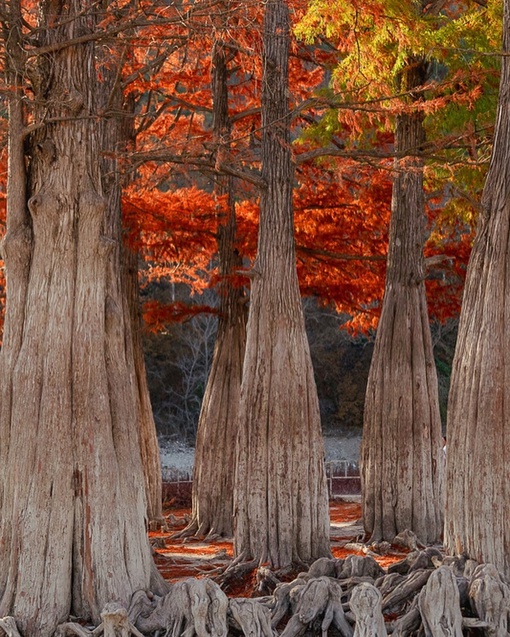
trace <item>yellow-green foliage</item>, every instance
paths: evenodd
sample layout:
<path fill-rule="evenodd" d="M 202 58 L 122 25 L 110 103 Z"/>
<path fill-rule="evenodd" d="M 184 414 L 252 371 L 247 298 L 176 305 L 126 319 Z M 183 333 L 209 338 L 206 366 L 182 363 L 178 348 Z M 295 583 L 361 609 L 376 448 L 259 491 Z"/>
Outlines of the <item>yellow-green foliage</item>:
<path fill-rule="evenodd" d="M 502 20 L 502 0 L 488 0 L 486 7 L 474 2 L 457 2 L 444 6 L 438 14 L 434 14 L 434 1 L 424 3 L 405 0 L 310 0 L 306 14 L 296 28 L 296 35 L 310 44 L 320 37 L 328 39 L 338 50 L 338 64 L 332 74 L 330 88 L 340 108 L 327 112 L 324 125 L 320 122 L 315 129 L 315 140 L 324 144 L 341 130 L 346 144 L 368 147 L 374 140 L 373 130 L 392 132 L 394 124 L 394 116 L 404 110 L 417 109 L 424 113 L 427 134 L 428 168 L 427 172 L 430 185 L 436 187 L 441 182 L 458 183 L 457 194 L 462 192 L 463 204 L 450 201 L 449 208 L 457 214 L 466 215 L 464 202 L 478 198 L 490 150 L 499 78 Z M 407 90 L 401 79 L 403 74 L 415 60 L 425 61 L 428 74 L 416 91 Z M 314 138 L 314 133 L 308 131 L 308 138 Z M 332 124 L 336 115 L 339 125 Z"/>

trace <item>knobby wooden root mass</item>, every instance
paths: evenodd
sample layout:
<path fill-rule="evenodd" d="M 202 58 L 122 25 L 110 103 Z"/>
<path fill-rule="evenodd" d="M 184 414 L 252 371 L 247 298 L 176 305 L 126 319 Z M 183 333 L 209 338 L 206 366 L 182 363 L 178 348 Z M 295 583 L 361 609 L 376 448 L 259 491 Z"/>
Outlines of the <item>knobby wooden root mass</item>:
<path fill-rule="evenodd" d="M 510 620 L 510 586 L 492 564 L 480 564 L 463 556 L 447 557 L 435 546 L 411 551 L 406 558 L 383 569 L 372 556 L 351 555 L 344 559 L 321 558 L 290 582 L 281 582 L 265 566 L 259 569 L 257 581 L 271 591 L 268 595 L 250 598 L 228 598 L 216 581 L 206 578 L 200 579 L 190 578 L 173 584 L 166 595 L 158 596 L 142 591 L 135 592 L 128 609 L 115 602 L 106 605 L 101 615 L 101 622 L 97 627 L 85 626 L 74 619 L 58 627 L 54 637 L 141 637 L 145 635 L 179 637 L 226 637 L 230 634 L 251 637 L 300 637 L 306 634 L 326 637 L 331 629 L 343 637 L 410 637 L 418 634 L 427 637 L 462 637 L 466 630 L 478 629 L 480 634 L 497 637 L 507 637 Z M 21 637 L 14 617 L 0 618 L 0 636 Z"/>

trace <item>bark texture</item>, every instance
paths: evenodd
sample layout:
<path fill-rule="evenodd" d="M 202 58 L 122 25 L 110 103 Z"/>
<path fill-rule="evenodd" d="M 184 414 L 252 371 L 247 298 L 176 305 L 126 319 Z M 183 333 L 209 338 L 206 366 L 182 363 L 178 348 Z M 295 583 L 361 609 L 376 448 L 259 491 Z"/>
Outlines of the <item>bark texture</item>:
<path fill-rule="evenodd" d="M 243 289 L 232 284 L 233 275 L 242 265 L 242 260 L 236 249 L 236 220 L 232 177 L 217 176 L 215 190 L 218 196 L 227 195 L 226 212 L 220 210 L 220 221 L 218 233 L 218 252 L 220 276 L 218 329 L 211 368 L 199 418 L 195 451 L 192 494 L 192 520 L 185 533 L 193 532 L 199 535 L 233 535 L 233 483 L 238 414 L 243 363 L 246 339 L 246 307 Z M 217 149 L 217 160 L 220 164 L 228 152 L 231 128 L 228 109 L 228 51 L 223 42 L 219 40 L 214 44 L 212 60 L 213 131 Z M 225 2 L 224 12 L 229 8 Z"/>
<path fill-rule="evenodd" d="M 25 637 L 46 637 L 71 614 L 99 623 L 101 609 L 113 599 L 127 605 L 134 591 L 151 585 L 153 565 L 145 527 L 145 492 L 137 426 L 136 387 L 129 325 L 121 278 L 120 245 L 120 191 L 114 161 L 106 159 L 105 153 L 114 151 L 119 138 L 119 121 L 97 115 L 115 103 L 114 64 L 106 65 L 106 49 L 93 43 L 70 46 L 59 44 L 94 31 L 94 2 L 71 0 L 61 3 L 41 2 L 40 44 L 55 50 L 37 58 L 28 69 L 37 107 L 33 120 L 41 125 L 27 141 L 29 173 L 25 174 L 22 104 L 14 93 L 11 99 L 7 233 L 2 245 L 7 271 L 7 304 L 5 329 L 0 361 L 0 500 L 2 524 L 0 531 L 0 615 L 14 615 Z M 9 7 L 13 38 L 8 39 L 13 53 L 9 81 L 21 80 L 23 69 L 17 69 L 19 3 L 11 2 Z"/>
<path fill-rule="evenodd" d="M 129 318 L 131 327 L 132 345 L 136 384 L 136 401 L 141 455 L 144 474 L 147 505 L 147 520 L 150 528 L 158 528 L 163 522 L 162 497 L 162 477 L 160 452 L 156 429 L 147 381 L 145 362 L 141 337 L 142 321 L 140 310 L 137 254 L 124 245 L 123 256 L 123 262 L 125 270 L 126 294 L 129 312 Z"/>
<path fill-rule="evenodd" d="M 462 637 L 462 617 L 460 607 L 459 591 L 455 576 L 450 568 L 442 566 L 433 572 L 419 596 L 418 605 L 423 622 L 425 637 Z"/>
<path fill-rule="evenodd" d="M 396 129 L 396 151 L 403 159 L 396 161 L 396 175 L 394 179 L 385 293 L 367 387 L 361 460 L 363 518 L 366 532 L 373 541 L 391 540 L 404 529 L 411 529 L 422 543 L 435 542 L 441 537 L 443 521 L 443 485 L 444 463 L 436 370 L 434 361 L 424 283 L 425 275 L 423 248 L 426 236 L 423 184 L 423 166 L 416 154 L 424 140 L 423 116 L 418 112 L 398 115 Z M 406 80 L 407 89 L 417 85 L 418 78 L 409 76 Z"/>
<path fill-rule="evenodd" d="M 381 608 L 382 598 L 380 591 L 374 586 L 367 582 L 363 582 L 354 588 L 350 600 L 350 607 L 354 614 L 356 619 L 356 628 L 354 633 L 354 637 L 387 637 L 387 633 Z"/>
<path fill-rule="evenodd" d="M 510 146 L 510 65 L 507 57 L 503 56 L 499 101 L 492 158 L 482 197 L 482 212 L 468 269 L 455 356 L 453 366 L 448 415 L 447 490 L 445 522 L 445 542 L 451 553 L 465 553 L 477 561 L 491 562 L 509 578 L 510 574 L 510 529 L 506 512 L 507 503 L 510 496 L 510 465 L 507 451 L 510 444 L 510 387 L 508 381 L 510 370 L 510 267 L 510 183 L 508 173 L 508 150 Z M 510 50 L 509 4 L 505 1 L 504 12 L 503 46 L 505 53 Z"/>
<path fill-rule="evenodd" d="M 324 454 L 317 395 L 304 323 L 296 271 L 292 199 L 293 175 L 290 145 L 288 99 L 288 67 L 289 19 L 286 1 L 270 0 L 265 4 L 262 109 L 263 138 L 262 143 L 262 175 L 265 185 L 261 196 L 260 225 L 257 257 L 252 272 L 252 284 L 241 395 L 234 496 L 235 531 L 234 543 L 237 559 L 253 558 L 280 567 L 329 555 L 329 523 L 328 500 L 323 461 Z"/>

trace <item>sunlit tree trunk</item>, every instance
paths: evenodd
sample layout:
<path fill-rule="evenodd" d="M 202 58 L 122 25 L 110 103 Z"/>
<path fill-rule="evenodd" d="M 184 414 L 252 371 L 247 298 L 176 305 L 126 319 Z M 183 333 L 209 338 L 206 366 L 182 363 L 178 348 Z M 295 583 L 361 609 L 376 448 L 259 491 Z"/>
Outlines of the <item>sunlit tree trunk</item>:
<path fill-rule="evenodd" d="M 510 495 L 510 466 L 508 455 L 510 444 L 510 386 L 508 380 L 510 373 L 510 185 L 508 174 L 510 139 L 510 63 L 507 56 L 503 56 L 498 110 L 492 158 L 482 198 L 482 212 L 468 269 L 452 373 L 447 422 L 447 476 L 445 526 L 445 542 L 450 553 L 464 553 L 481 562 L 491 562 L 510 578 L 510 527 L 508 521 L 508 502 Z M 510 6 L 507 0 L 504 5 L 503 51 L 510 52 Z"/>
<path fill-rule="evenodd" d="M 98 117 L 109 106 L 116 107 L 115 69 L 106 47 L 94 44 L 59 45 L 94 31 L 95 13 L 85 11 L 97 2 L 72 0 L 65 3 L 41 2 L 39 44 L 48 47 L 46 54 L 32 61 L 29 71 L 36 107 L 34 122 L 41 125 L 27 141 L 28 156 L 24 156 L 22 103 L 18 92 L 10 95 L 8 206 L 7 232 L 2 245 L 7 270 L 7 301 L 4 338 L 0 361 L 1 394 L 0 399 L 0 616 L 14 614 L 25 637 L 47 637 L 71 613 L 98 623 L 103 604 L 115 600 L 127 605 L 134 590 L 163 586 L 156 578 L 145 528 L 145 490 L 137 425 L 136 386 L 130 328 L 121 278 L 120 190 L 114 161 L 106 157 L 118 148 L 119 126 L 116 118 Z M 19 35 L 21 20 L 18 1 L 9 2 L 9 84 L 20 87 L 24 72 Z"/>
<path fill-rule="evenodd" d="M 219 204 L 218 254 L 220 275 L 218 328 L 213 359 L 199 419 L 195 451 L 192 496 L 192 520 L 185 533 L 231 535 L 233 531 L 233 483 L 238 412 L 243 362 L 246 338 L 246 307 L 243 290 L 232 283 L 233 276 L 243 263 L 235 247 L 236 235 L 236 221 L 233 191 L 233 177 L 219 175 L 216 179 L 215 193 L 220 197 L 226 197 L 226 204 Z M 220 162 L 228 151 L 230 139 L 230 125 L 228 107 L 228 47 L 219 39 L 214 45 L 212 60 L 213 131 Z M 226 14 L 228 3 L 224 3 L 221 8 Z"/>
<path fill-rule="evenodd" d="M 402 113 L 397 117 L 395 147 L 397 155 L 404 158 L 396 161 L 394 178 L 385 294 L 368 381 L 365 405 L 361 463 L 363 518 L 366 534 L 373 540 L 391 540 L 405 528 L 414 531 L 422 543 L 438 541 L 442 535 L 443 512 L 442 490 L 444 466 L 437 382 L 424 283 L 425 273 L 423 250 L 426 234 L 422 161 L 415 156 L 425 140 L 422 113 Z M 405 91 L 419 84 L 419 60 L 407 72 Z"/>
<path fill-rule="evenodd" d="M 262 176 L 265 186 L 261 195 L 260 225 L 257 257 L 254 264 L 241 395 L 234 497 L 235 523 L 235 552 L 238 559 L 253 558 L 277 568 L 330 555 L 328 501 L 323 461 L 324 454 L 317 395 L 304 323 L 296 271 L 292 199 L 293 173 L 290 148 L 288 74 L 289 22 L 287 2 L 280 0 L 265 2 L 262 111 Z"/>

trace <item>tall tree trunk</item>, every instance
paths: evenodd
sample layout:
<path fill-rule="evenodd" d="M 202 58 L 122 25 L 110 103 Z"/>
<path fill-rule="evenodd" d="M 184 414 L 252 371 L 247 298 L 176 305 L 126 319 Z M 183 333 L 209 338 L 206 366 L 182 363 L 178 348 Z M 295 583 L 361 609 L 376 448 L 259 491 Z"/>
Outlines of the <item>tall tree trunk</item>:
<path fill-rule="evenodd" d="M 241 395 L 234 496 L 235 526 L 234 544 L 237 559 L 253 558 L 277 568 L 330 555 L 328 501 L 323 461 L 324 453 L 317 394 L 304 323 L 296 270 L 292 198 L 293 172 L 290 149 L 288 74 L 289 19 L 287 3 L 282 0 L 269 0 L 265 3 L 262 108 L 262 176 L 266 186 L 261 195 L 260 225 L 257 258 L 254 264 Z"/>
<path fill-rule="evenodd" d="M 132 343 L 137 393 L 137 410 L 142 462 L 144 472 L 147 507 L 147 521 L 150 529 L 160 528 L 164 521 L 162 507 L 162 477 L 160 451 L 148 385 L 142 340 L 143 320 L 140 307 L 140 293 L 138 273 L 138 251 L 124 242 L 122 257 L 125 291 L 125 296 L 127 301 L 128 319 L 131 326 Z M 122 122 L 122 142 L 135 145 L 136 141 L 136 132 L 134 124 L 135 99 L 132 94 L 124 97 L 123 108 L 126 114 Z M 126 187 L 128 178 L 124 173 L 122 185 Z"/>
<path fill-rule="evenodd" d="M 58 45 L 94 31 L 94 13 L 85 11 L 97 3 L 72 0 L 66 3 L 41 2 L 40 45 L 55 46 L 55 51 L 39 57 L 30 71 L 37 107 L 33 120 L 41 125 L 28 143 L 31 158 L 28 178 L 24 173 L 21 102 L 15 92 L 10 99 L 8 229 L 3 244 L 7 273 L 6 323 L 1 357 L 0 450 L 0 615 L 14 614 L 25 636 L 46 637 L 71 613 L 98 622 L 103 604 L 116 599 L 126 604 L 135 590 L 157 584 L 145 527 L 145 493 L 136 416 L 134 365 L 121 279 L 120 250 L 120 190 L 114 161 L 105 157 L 117 148 L 120 127 L 116 120 L 97 117 L 114 97 L 113 65 L 106 62 L 107 49 L 94 44 Z M 9 81 L 21 80 L 22 73 L 14 67 L 21 48 L 15 37 L 21 25 L 18 1 L 10 2 L 11 26 L 8 45 L 13 55 Z"/>
<path fill-rule="evenodd" d="M 396 161 L 396 175 L 394 179 L 385 293 L 367 387 L 361 459 L 363 519 L 366 533 L 374 540 L 392 540 L 401 530 L 412 529 L 423 543 L 436 542 L 442 535 L 443 505 L 442 487 L 444 468 L 437 379 L 432 346 L 424 283 L 425 273 L 423 248 L 426 237 L 422 161 L 415 156 L 425 139 L 422 113 L 402 113 L 397 117 L 395 147 L 397 155 L 405 159 Z M 409 90 L 420 83 L 415 74 L 419 71 L 419 61 L 408 69 L 405 89 Z"/>
<path fill-rule="evenodd" d="M 238 411 L 239 405 L 242 369 L 245 347 L 246 323 L 245 311 L 241 303 L 240 290 L 227 283 L 220 292 L 220 313 L 213 360 L 200 414 L 195 451 L 192 498 L 192 518 L 191 529 L 198 535 L 233 535 L 233 482 Z M 225 235 L 229 232 L 229 228 L 225 226 L 221 242 L 225 242 Z M 230 267 L 227 260 L 223 260 L 223 265 Z M 228 250 L 233 245 L 228 238 Z M 220 257 L 226 254 L 220 250 Z"/>
<path fill-rule="evenodd" d="M 160 452 L 156 429 L 147 381 L 145 363 L 141 337 L 142 323 L 139 301 L 138 258 L 137 252 L 124 245 L 123 256 L 123 263 L 125 272 L 126 296 L 128 303 L 136 384 L 136 400 L 142 463 L 144 474 L 147 505 L 147 519 L 150 529 L 158 528 L 163 522 L 162 499 L 162 478 Z"/>
<path fill-rule="evenodd" d="M 510 527 L 508 523 L 507 507 L 510 494 L 510 464 L 507 456 L 510 443 L 510 387 L 508 381 L 510 373 L 510 266 L 510 183 L 508 175 L 510 140 L 510 60 L 505 54 L 502 59 L 502 70 L 492 158 L 482 197 L 482 211 L 468 269 L 453 367 L 448 411 L 447 488 L 445 523 L 445 543 L 451 553 L 464 553 L 481 562 L 491 562 L 510 578 Z M 510 3 L 506 0 L 504 6 L 503 47 L 504 53 L 510 52 Z"/>
<path fill-rule="evenodd" d="M 218 250 L 220 275 L 218 328 L 213 359 L 199 419 L 195 451 L 192 496 L 192 519 L 185 533 L 231 535 L 233 531 L 233 482 L 239 401 L 246 336 L 246 309 L 243 290 L 232 283 L 232 276 L 242 265 L 242 260 L 235 248 L 236 234 L 236 220 L 232 176 L 218 176 L 215 189 L 218 196 L 227 195 L 226 213 L 220 210 L 221 220 L 218 232 Z M 228 109 L 228 50 L 220 39 L 214 44 L 212 60 L 213 128 L 219 162 L 229 148 L 231 128 Z M 226 2 L 222 9 L 226 14 L 228 7 Z"/>

